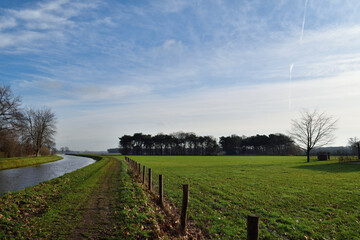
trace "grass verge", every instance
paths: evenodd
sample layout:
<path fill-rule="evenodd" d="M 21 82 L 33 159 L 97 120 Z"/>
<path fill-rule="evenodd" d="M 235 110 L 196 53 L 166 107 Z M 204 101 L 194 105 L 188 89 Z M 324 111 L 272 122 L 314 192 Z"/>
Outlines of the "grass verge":
<path fill-rule="evenodd" d="M 25 167 L 32 166 L 55 161 L 62 159 L 62 157 L 58 156 L 41 156 L 39 157 L 26 157 L 6 158 L 0 158 L 0 170 Z"/>

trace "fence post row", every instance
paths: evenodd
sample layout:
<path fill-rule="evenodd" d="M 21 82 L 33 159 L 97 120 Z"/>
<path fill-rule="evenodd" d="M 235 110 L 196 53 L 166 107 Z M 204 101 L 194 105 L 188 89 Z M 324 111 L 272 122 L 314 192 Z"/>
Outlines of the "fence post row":
<path fill-rule="evenodd" d="M 180 219 L 180 229 L 183 234 L 185 234 L 187 229 L 187 212 L 189 197 L 189 184 L 183 184 L 183 198 Z M 247 218 L 247 240 L 259 240 L 259 216 L 254 214 L 250 214 Z M 133 160 L 126 156 L 125 155 L 125 160 L 139 177 L 141 177 L 141 164 Z M 159 206 L 163 206 L 164 197 L 163 192 L 163 175 L 159 174 Z M 152 170 L 150 167 L 148 170 L 148 190 L 152 191 Z M 145 184 L 146 167 L 144 164 L 142 174 L 142 183 Z"/>

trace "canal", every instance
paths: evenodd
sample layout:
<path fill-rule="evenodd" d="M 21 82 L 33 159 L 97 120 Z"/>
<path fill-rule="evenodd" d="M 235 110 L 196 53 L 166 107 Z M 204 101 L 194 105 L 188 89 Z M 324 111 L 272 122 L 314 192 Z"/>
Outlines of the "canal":
<path fill-rule="evenodd" d="M 95 160 L 86 157 L 82 157 L 67 155 L 61 155 L 63 159 L 53 162 L 43 164 L 36 166 L 29 167 L 4 170 L 0 170 L 0 195 L 9 192 L 20 190 L 27 187 L 36 185 L 40 183 L 60 176 L 86 166 L 95 162 Z"/>

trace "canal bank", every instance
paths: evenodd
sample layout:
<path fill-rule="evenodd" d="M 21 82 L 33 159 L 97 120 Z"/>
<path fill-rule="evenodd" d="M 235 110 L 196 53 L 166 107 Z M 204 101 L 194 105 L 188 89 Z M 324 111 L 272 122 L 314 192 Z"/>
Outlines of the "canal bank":
<path fill-rule="evenodd" d="M 60 160 L 63 157 L 59 156 L 42 156 L 38 157 L 22 157 L 4 158 L 0 158 L 0 170 L 29 167 L 30 166 L 34 166 L 46 163 Z"/>

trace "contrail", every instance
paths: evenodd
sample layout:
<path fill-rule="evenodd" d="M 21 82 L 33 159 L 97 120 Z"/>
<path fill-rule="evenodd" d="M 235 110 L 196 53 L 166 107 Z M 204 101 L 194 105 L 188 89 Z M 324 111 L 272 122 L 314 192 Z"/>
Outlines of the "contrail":
<path fill-rule="evenodd" d="M 292 104 L 292 71 L 294 66 L 293 62 L 291 65 L 290 63 L 289 80 L 289 110 L 291 110 Z"/>
<path fill-rule="evenodd" d="M 302 43 L 303 37 L 304 29 L 306 18 L 306 12 L 307 8 L 308 0 L 305 0 L 304 12 L 302 24 L 301 34 L 300 38 L 300 42 Z"/>
<path fill-rule="evenodd" d="M 294 65 L 294 63 L 292 63 L 290 64 L 289 75 L 289 110 L 291 110 L 292 106 L 292 72 Z M 308 2 L 308 0 L 305 0 L 304 11 L 302 24 L 301 31 L 300 40 L 300 44 L 302 44 L 304 32 L 304 30 L 306 19 L 306 13 Z"/>

